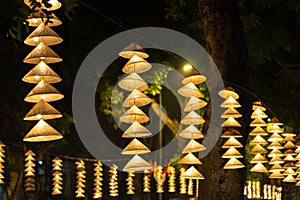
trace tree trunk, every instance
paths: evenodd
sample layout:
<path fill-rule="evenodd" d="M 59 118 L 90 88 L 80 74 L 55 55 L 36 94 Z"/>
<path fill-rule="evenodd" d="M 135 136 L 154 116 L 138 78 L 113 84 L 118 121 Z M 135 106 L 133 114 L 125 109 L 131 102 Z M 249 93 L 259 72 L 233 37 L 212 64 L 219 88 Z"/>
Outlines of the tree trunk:
<path fill-rule="evenodd" d="M 248 63 L 248 54 L 242 25 L 240 19 L 237 2 L 233 0 L 224 1 L 210 0 L 198 0 L 199 12 L 206 40 L 206 48 L 219 70 L 226 85 L 236 88 L 240 96 L 239 102 L 242 104 L 242 108 L 239 110 L 244 117 L 240 121 L 243 127 L 242 133 L 244 137 L 243 141 L 244 145 L 248 134 L 246 130 L 249 120 L 249 112 L 251 109 L 251 104 L 248 99 L 248 95 L 240 88 L 248 88 L 249 72 Z M 221 147 L 224 140 L 220 139 L 210 154 L 204 159 L 203 172 L 206 178 L 206 180 L 200 183 L 200 195 L 201 199 L 222 199 L 226 200 L 239 199 L 243 199 L 243 186 L 245 181 L 246 169 L 234 170 L 224 170 L 223 168 L 225 161 L 221 159 L 222 153 Z"/>

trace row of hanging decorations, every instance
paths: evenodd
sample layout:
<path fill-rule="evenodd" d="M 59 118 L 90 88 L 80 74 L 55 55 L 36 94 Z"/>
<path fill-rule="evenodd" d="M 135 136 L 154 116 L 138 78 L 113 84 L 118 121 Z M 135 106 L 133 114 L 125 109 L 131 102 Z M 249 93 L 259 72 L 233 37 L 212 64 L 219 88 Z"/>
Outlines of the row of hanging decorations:
<path fill-rule="evenodd" d="M 147 193 L 151 192 L 151 179 L 154 179 L 157 183 L 155 191 L 158 193 L 164 193 L 165 184 L 168 185 L 168 192 L 173 193 L 177 192 L 176 185 L 176 171 L 174 167 L 168 165 L 165 169 L 161 166 L 158 166 L 150 172 L 146 170 L 143 174 L 143 192 Z M 35 154 L 32 150 L 28 150 L 25 154 L 25 167 L 24 169 L 25 175 L 24 187 L 26 192 L 31 192 L 36 190 L 36 161 Z M 56 156 L 52 161 L 52 195 L 58 195 L 62 194 L 63 186 L 63 160 Z M 82 160 L 78 160 L 74 162 L 76 169 L 76 181 L 75 198 L 81 198 L 86 196 L 85 192 L 86 184 L 86 162 Z M 93 161 L 94 169 L 93 178 L 93 198 L 96 199 L 103 197 L 102 191 L 104 186 L 103 179 L 103 169 L 101 161 Z M 195 177 L 187 178 L 185 174 L 186 170 L 182 167 L 179 171 L 179 194 L 197 195 L 197 189 L 193 185 L 192 181 Z M 114 164 L 109 169 L 109 185 L 104 187 L 109 187 L 109 196 L 115 197 L 119 196 L 118 166 Z M 126 194 L 131 195 L 135 194 L 135 189 L 134 180 L 135 174 L 131 172 L 127 172 L 127 176 L 126 180 L 127 190 Z M 162 177 L 168 181 L 168 183 L 163 182 L 161 178 Z M 188 184 L 185 180 L 189 180 Z"/>
<path fill-rule="evenodd" d="M 61 139 L 63 136 L 44 121 L 62 117 L 61 113 L 48 103 L 62 99 L 63 95 L 56 90 L 51 84 L 60 82 L 61 78 L 46 64 L 56 63 L 63 60 L 48 46 L 59 44 L 62 40 L 52 28 L 63 23 L 51 12 L 48 20 L 42 9 L 46 9 L 48 13 L 57 9 L 62 5 L 56 0 L 50 0 L 50 6 L 43 5 L 28 17 L 27 21 L 29 26 L 38 27 L 25 39 L 24 43 L 31 46 L 36 46 L 24 59 L 25 63 L 37 65 L 25 75 L 22 80 L 29 83 L 38 84 L 25 96 L 25 101 L 37 104 L 25 115 L 24 120 L 34 120 L 39 121 L 22 140 L 29 142 L 40 142 Z M 283 182 L 297 182 L 295 186 L 300 186 L 300 147 L 295 145 L 295 134 L 291 131 L 281 129 L 282 123 L 275 117 L 267 123 L 263 120 L 268 117 L 265 112 L 266 108 L 259 102 L 254 102 L 253 107 L 252 120 L 250 127 L 254 128 L 249 135 L 252 139 L 249 144 L 253 147 L 250 154 L 254 156 L 251 161 L 252 167 L 250 172 L 263 173 L 270 173 L 269 179 L 283 179 Z M 128 172 L 128 181 L 132 182 L 135 171 L 143 171 L 147 174 L 152 166 L 139 155 L 152 151 L 137 139 L 153 135 L 142 124 L 147 122 L 151 119 L 140 109 L 153 101 L 143 91 L 148 90 L 148 85 L 139 74 L 146 72 L 152 68 L 151 64 L 144 60 L 150 56 L 138 45 L 133 43 L 119 53 L 121 57 L 129 59 L 122 70 L 126 75 L 118 84 L 122 89 L 131 92 L 123 103 L 124 107 L 129 108 L 120 118 L 121 122 L 131 124 L 121 137 L 126 138 L 133 138 L 121 153 L 127 155 L 134 155 L 122 170 Z M 203 108 L 208 104 L 200 98 L 202 94 L 196 85 L 204 83 L 206 79 L 203 75 L 193 75 L 182 80 L 183 85 L 177 92 L 188 99 L 184 109 L 187 113 L 181 121 L 181 125 L 186 126 L 178 135 L 190 140 L 182 151 L 183 156 L 178 164 L 193 165 L 181 173 L 182 180 L 189 179 L 188 191 L 192 191 L 193 179 L 196 179 L 196 187 L 199 188 L 199 180 L 205 179 L 195 166 L 203 164 L 194 154 L 206 149 L 198 140 L 205 137 L 201 132 L 205 120 L 198 114 L 198 110 Z M 220 136 L 227 139 L 222 148 L 227 150 L 221 157 L 228 160 L 223 169 L 238 169 L 246 166 L 238 160 L 244 156 L 236 149 L 244 147 L 237 139 L 243 137 L 240 133 L 241 125 L 237 120 L 243 116 L 236 110 L 242 106 L 238 103 L 239 95 L 231 88 L 227 88 L 218 93 L 225 100 L 220 106 L 226 109 L 222 116 L 225 120 L 222 126 L 225 132 Z M 26 172 L 27 176 L 27 191 L 35 191 L 33 182 L 34 168 L 33 155 L 27 152 L 28 156 Z M 77 175 L 78 179 L 78 184 L 76 192 L 78 197 L 84 195 L 84 163 L 78 161 L 79 170 Z M 163 184 L 166 178 L 162 173 L 154 173 L 154 177 L 157 181 L 157 192 L 163 193 Z M 60 193 L 61 183 L 59 165 L 52 179 L 56 179 L 54 193 Z M 113 190 L 117 191 L 114 180 L 109 185 L 112 189 L 111 196 L 115 195 Z M 98 180 L 95 187 L 100 194 L 100 184 Z M 131 182 L 128 187 L 132 193 L 134 188 Z M 25 0 L 26 4 L 30 6 L 30 1 Z M 158 171 L 163 171 L 159 166 Z M 101 171 L 96 172 L 100 175 Z M 2 171 L 2 162 L 0 166 Z"/>

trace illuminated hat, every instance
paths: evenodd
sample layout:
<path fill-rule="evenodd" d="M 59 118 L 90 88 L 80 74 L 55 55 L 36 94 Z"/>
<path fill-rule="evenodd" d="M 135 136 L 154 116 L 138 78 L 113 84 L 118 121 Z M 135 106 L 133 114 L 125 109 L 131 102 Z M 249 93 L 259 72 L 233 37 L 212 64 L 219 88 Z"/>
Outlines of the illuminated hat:
<path fill-rule="evenodd" d="M 233 157 L 238 158 L 243 158 L 243 155 L 237 150 L 236 149 L 236 148 L 232 146 L 232 147 L 229 148 L 222 156 L 222 158 L 229 158 Z"/>
<path fill-rule="evenodd" d="M 252 172 L 267 173 L 269 172 L 267 168 L 261 163 L 260 162 L 256 164 L 256 165 L 249 170 Z"/>
<path fill-rule="evenodd" d="M 238 140 L 233 137 L 230 137 L 224 144 L 222 147 L 223 148 L 228 148 L 232 147 L 239 148 L 243 147 L 243 146 Z"/>
<path fill-rule="evenodd" d="M 203 175 L 193 166 L 192 166 L 184 172 L 181 177 L 187 179 L 203 179 L 201 180 L 205 179 Z"/>
<path fill-rule="evenodd" d="M 228 162 L 227 162 L 223 168 L 226 169 L 237 169 L 245 167 L 237 158 L 233 157 L 232 156 Z"/>
<path fill-rule="evenodd" d="M 185 106 L 184 111 L 185 112 L 190 112 L 190 111 L 199 109 L 205 107 L 207 104 L 207 102 L 195 97 L 196 96 L 191 96 L 189 100 Z"/>
<path fill-rule="evenodd" d="M 186 85 L 187 84 L 192 83 L 196 85 L 200 84 L 204 82 L 205 82 L 206 78 L 205 76 L 201 75 L 194 75 L 190 76 L 186 78 L 185 77 L 182 81 L 182 84 Z"/>
<path fill-rule="evenodd" d="M 62 117 L 61 113 L 58 111 L 52 106 L 43 100 L 41 99 L 26 115 L 24 118 L 24 120 L 38 120 L 42 119 L 46 120 L 59 118 Z"/>
<path fill-rule="evenodd" d="M 147 89 L 148 89 L 148 84 L 136 73 L 131 73 L 118 82 L 118 85 L 123 89 L 129 91 L 134 91 L 132 90 L 136 89 L 140 91 L 143 91 Z"/>
<path fill-rule="evenodd" d="M 151 69 L 152 67 L 152 65 L 148 62 L 142 58 L 136 55 L 133 55 L 130 59 L 125 65 L 122 70 L 123 72 L 128 74 L 131 73 L 142 73 Z"/>
<path fill-rule="evenodd" d="M 218 95 L 219 93 L 219 97 L 220 96 L 225 99 L 227 99 L 229 97 L 233 97 L 234 99 L 238 99 L 239 97 L 239 96 L 234 90 L 232 87 L 227 87 L 226 89 L 219 91 Z"/>
<path fill-rule="evenodd" d="M 193 139 L 190 140 L 190 141 L 185 147 L 182 151 L 183 154 L 187 153 L 194 152 L 202 151 L 206 149 L 206 147 L 201 144 Z"/>
<path fill-rule="evenodd" d="M 149 121 L 150 119 L 142 110 L 137 107 L 138 106 L 133 105 L 130 109 L 125 112 L 120 118 L 121 123 L 122 122 L 129 123 L 134 123 L 136 121 L 140 123 L 144 123 Z"/>
<path fill-rule="evenodd" d="M 193 164 L 198 165 L 203 163 L 195 156 L 194 155 L 194 154 L 190 152 L 191 153 L 189 153 L 182 158 L 178 163 L 181 164 Z"/>
<path fill-rule="evenodd" d="M 189 126 L 180 132 L 179 135 L 181 137 L 191 139 L 197 139 L 204 138 L 204 135 L 193 125 L 189 125 Z"/>
<path fill-rule="evenodd" d="M 189 112 L 183 119 L 182 119 L 180 123 L 187 125 L 192 125 L 190 124 L 196 125 L 205 123 L 205 121 L 199 114 L 194 111 Z"/>
<path fill-rule="evenodd" d="M 127 138 L 129 138 L 140 137 L 138 138 L 150 136 L 153 134 L 151 132 L 139 123 L 140 122 L 134 121 L 136 122 L 133 122 L 131 126 L 126 130 L 122 136 L 122 137 Z"/>
<path fill-rule="evenodd" d="M 119 57 L 120 55 L 121 57 L 130 59 L 131 58 L 135 55 L 136 55 L 142 58 L 147 58 L 150 56 L 146 53 L 145 53 L 144 49 L 139 45 L 135 43 L 132 43 L 130 44 L 119 53 Z"/>
<path fill-rule="evenodd" d="M 185 97 L 189 97 L 194 96 L 198 98 L 202 96 L 202 94 L 199 89 L 194 85 L 196 84 L 190 83 L 187 84 L 183 86 L 179 89 L 178 88 L 178 93 L 183 96 Z"/>
<path fill-rule="evenodd" d="M 124 107 L 130 107 L 134 105 L 138 106 L 136 107 L 141 107 L 146 105 L 152 102 L 152 99 L 148 97 L 148 96 L 136 89 L 135 88 L 125 100 L 123 104 Z"/>
<path fill-rule="evenodd" d="M 123 169 L 123 171 L 132 172 L 147 170 L 150 170 L 152 168 L 150 164 L 151 163 L 146 162 L 144 159 L 137 155 L 135 155 L 125 166 Z"/>
<path fill-rule="evenodd" d="M 149 148 L 147 147 L 141 142 L 135 138 L 123 149 L 123 150 L 121 154 L 142 154 L 151 152 Z"/>

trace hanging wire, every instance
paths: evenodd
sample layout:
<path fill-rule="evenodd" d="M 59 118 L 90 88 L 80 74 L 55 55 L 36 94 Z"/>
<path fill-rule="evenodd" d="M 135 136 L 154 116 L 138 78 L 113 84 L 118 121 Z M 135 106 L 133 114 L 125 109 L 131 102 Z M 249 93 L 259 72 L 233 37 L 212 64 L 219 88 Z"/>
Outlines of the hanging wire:
<path fill-rule="evenodd" d="M 87 8 L 102 16 L 104 18 L 110 22 L 114 24 L 125 31 L 126 31 L 133 35 L 134 36 L 138 37 L 139 38 L 145 42 L 153 46 L 154 47 L 159 48 L 159 45 L 153 43 L 142 36 L 138 34 L 137 34 L 133 31 L 132 31 L 119 23 L 115 20 L 103 13 L 95 8 L 80 0 L 79 0 L 79 4 L 80 3 Z"/>

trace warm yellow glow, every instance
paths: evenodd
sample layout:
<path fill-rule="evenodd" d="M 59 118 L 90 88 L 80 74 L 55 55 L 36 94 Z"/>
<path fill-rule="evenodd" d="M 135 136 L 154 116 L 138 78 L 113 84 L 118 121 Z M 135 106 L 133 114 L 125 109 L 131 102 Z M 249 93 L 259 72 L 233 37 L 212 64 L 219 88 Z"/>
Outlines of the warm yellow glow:
<path fill-rule="evenodd" d="M 183 70 L 187 72 L 192 70 L 193 68 L 194 67 L 190 64 L 187 64 L 183 66 Z"/>

